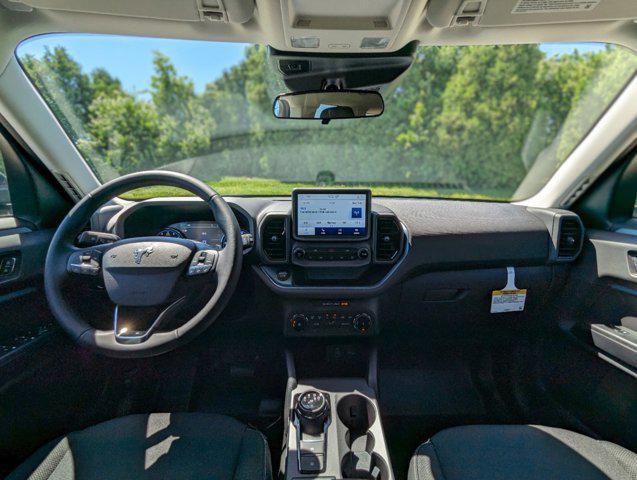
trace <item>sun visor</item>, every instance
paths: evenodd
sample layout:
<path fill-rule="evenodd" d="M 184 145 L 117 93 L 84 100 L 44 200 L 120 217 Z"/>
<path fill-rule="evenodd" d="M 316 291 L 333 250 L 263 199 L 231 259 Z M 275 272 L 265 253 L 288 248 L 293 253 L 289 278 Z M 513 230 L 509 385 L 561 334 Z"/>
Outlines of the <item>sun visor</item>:
<path fill-rule="evenodd" d="M 575 22 L 586 22 L 628 20 L 637 19 L 637 1 L 617 0 L 430 0 L 427 9 L 426 18 L 431 25 L 438 28 L 472 25 L 486 27 L 492 27 Z"/>
<path fill-rule="evenodd" d="M 1 3 L 6 7 L 14 10 L 37 9 L 87 13 L 169 20 L 197 22 L 202 21 L 216 21 L 230 23 L 245 23 L 252 18 L 255 7 L 254 0 L 111 0 L 107 1 L 101 0 L 5 0 Z"/>

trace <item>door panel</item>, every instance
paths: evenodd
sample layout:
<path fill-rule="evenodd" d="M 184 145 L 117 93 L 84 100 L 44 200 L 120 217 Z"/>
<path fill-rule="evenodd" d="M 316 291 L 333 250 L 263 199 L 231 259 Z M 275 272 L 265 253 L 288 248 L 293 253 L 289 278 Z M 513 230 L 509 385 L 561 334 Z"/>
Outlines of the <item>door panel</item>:
<path fill-rule="evenodd" d="M 0 478 L 41 445 L 70 429 L 76 429 L 94 421 L 95 412 L 99 409 L 99 392 L 105 377 L 96 367 L 95 357 L 75 347 L 59 329 L 48 307 L 43 286 L 43 268 L 48 247 L 56 226 L 71 206 L 52 176 L 14 142 L 9 140 L 6 132 L 0 126 L 0 156 L 2 179 L 0 186 L 0 306 Z"/>
<path fill-rule="evenodd" d="M 637 275 L 633 275 L 630 260 L 631 252 L 637 252 L 637 237 L 605 231 L 589 230 L 582 255 L 571 271 L 564 289 L 557 298 L 553 306 L 559 329 L 554 336 L 550 336 L 538 349 L 537 353 L 542 362 L 543 382 L 547 392 L 556 403 L 561 405 L 574 422 L 579 424 L 591 434 L 603 439 L 613 441 L 637 452 L 637 407 L 637 370 L 595 345 L 591 331 L 592 325 L 604 325 L 614 328 L 622 324 L 622 319 L 637 315 Z"/>
<path fill-rule="evenodd" d="M 637 376 L 637 321 L 633 315 L 637 315 L 637 257 L 637 236 L 629 234 L 604 231 L 594 231 L 589 234 L 591 243 L 595 251 L 595 255 L 598 279 L 605 285 L 614 291 L 623 300 L 619 305 L 625 305 L 629 308 L 616 309 L 609 318 L 600 319 L 599 323 L 592 323 L 591 332 L 595 346 L 602 351 L 600 355 L 628 373 Z"/>
<path fill-rule="evenodd" d="M 52 230 L 33 231 L 25 226 L 5 229 L 0 229 L 0 311 L 2 311 L 2 324 L 0 328 L 0 364 L 7 362 L 11 355 L 50 330 L 53 320 L 46 303 L 42 282 L 43 265 L 48 245 L 53 234 Z"/>

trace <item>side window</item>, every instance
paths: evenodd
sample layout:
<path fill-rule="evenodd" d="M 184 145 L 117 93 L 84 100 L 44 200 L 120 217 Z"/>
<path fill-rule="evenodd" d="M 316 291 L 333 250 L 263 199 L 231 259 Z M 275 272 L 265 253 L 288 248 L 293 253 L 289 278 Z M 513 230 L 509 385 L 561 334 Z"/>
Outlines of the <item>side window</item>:
<path fill-rule="evenodd" d="M 4 159 L 1 151 L 0 154 L 0 217 L 12 216 L 12 206 L 10 198 L 9 189 Z"/>

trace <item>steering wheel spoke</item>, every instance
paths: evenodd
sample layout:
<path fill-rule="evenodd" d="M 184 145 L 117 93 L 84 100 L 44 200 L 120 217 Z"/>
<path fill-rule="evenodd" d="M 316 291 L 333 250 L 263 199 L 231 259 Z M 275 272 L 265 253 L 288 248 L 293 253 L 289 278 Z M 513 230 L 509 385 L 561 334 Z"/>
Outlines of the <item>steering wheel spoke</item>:
<path fill-rule="evenodd" d="M 158 314 L 147 329 L 141 329 L 129 320 L 122 320 L 120 317 L 121 310 L 126 308 L 119 305 L 115 305 L 113 317 L 114 336 L 117 343 L 124 344 L 137 344 L 145 342 L 157 329 L 163 323 L 174 316 L 187 298 L 184 296 L 171 303 Z"/>
<path fill-rule="evenodd" d="M 68 257 L 67 264 L 67 272 L 73 274 L 97 277 L 101 271 L 103 254 L 111 245 L 107 244 L 105 245 L 98 245 L 87 248 L 83 248 L 71 247 L 71 251 Z"/>

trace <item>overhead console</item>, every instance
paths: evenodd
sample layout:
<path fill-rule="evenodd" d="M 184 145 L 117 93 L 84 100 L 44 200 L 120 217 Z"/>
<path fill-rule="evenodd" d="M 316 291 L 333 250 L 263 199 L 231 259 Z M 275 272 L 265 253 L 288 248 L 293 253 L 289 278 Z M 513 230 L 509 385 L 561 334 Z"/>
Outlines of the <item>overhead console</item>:
<path fill-rule="evenodd" d="M 338 0 L 324 0 L 320 2 L 313 0 L 281 0 L 281 17 L 286 51 L 310 51 L 360 53 L 366 53 L 372 51 L 391 51 L 401 47 L 406 43 L 401 35 L 404 30 L 408 31 L 415 27 L 426 4 L 426 0 L 383 0 L 369 1 L 353 0 L 345 2 Z"/>
<path fill-rule="evenodd" d="M 386 88 L 404 74 L 411 65 L 417 50 L 417 42 L 411 42 L 399 50 L 383 52 L 368 52 L 355 55 L 334 52 L 324 53 L 312 51 L 305 52 L 289 51 L 282 51 L 269 47 L 268 52 L 268 58 L 274 72 L 278 72 L 283 83 L 291 92 L 325 89 L 327 81 L 342 88 L 353 89 L 378 89 L 385 94 Z"/>

